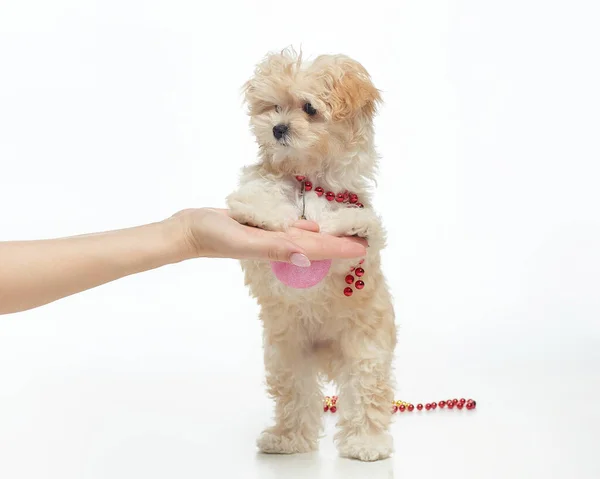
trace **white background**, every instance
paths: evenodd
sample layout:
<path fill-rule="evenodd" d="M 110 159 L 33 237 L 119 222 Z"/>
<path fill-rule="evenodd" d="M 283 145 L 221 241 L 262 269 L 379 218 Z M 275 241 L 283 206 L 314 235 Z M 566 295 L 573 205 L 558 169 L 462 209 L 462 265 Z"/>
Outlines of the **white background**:
<path fill-rule="evenodd" d="M 342 52 L 359 59 L 371 73 L 386 102 L 377 121 L 377 142 L 382 161 L 376 204 L 390 233 L 384 266 L 395 298 L 399 335 L 396 368 L 399 398 L 417 403 L 463 396 L 478 400 L 477 412 L 439 411 L 398 417 L 393 426 L 397 452 L 391 460 L 368 465 L 337 458 L 332 442 L 332 416 L 319 453 L 292 457 L 257 455 L 254 438 L 270 420 L 271 404 L 264 393 L 260 330 L 255 303 L 248 297 L 237 262 L 224 260 L 191 262 L 128 278 L 31 312 L 0 318 L 0 477 L 8 479 L 234 478 L 600 478 L 600 377 L 599 60 L 598 3 L 593 1 L 480 0 L 241 2 L 159 1 L 0 0 L 0 240 L 54 237 L 125 227 L 157 220 L 189 206 L 224 206 L 224 197 L 235 187 L 240 166 L 255 160 L 256 151 L 241 104 L 240 88 L 264 53 L 293 44 L 309 55 Z"/>

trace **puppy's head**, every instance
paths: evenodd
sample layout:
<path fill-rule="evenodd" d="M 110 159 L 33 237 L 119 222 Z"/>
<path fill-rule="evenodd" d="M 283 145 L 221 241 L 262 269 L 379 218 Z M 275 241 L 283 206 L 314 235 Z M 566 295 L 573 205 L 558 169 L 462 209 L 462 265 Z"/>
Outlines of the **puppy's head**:
<path fill-rule="evenodd" d="M 245 84 L 244 91 L 251 119 L 250 123 L 264 158 L 280 171 L 308 173 L 322 169 L 326 163 L 355 154 L 371 131 L 372 120 L 380 99 L 380 93 L 374 86 L 365 68 L 357 62 L 343 55 L 322 55 L 310 63 L 303 63 L 301 57 L 292 50 L 284 50 L 283 52 L 269 55 L 257 66 L 254 76 Z"/>

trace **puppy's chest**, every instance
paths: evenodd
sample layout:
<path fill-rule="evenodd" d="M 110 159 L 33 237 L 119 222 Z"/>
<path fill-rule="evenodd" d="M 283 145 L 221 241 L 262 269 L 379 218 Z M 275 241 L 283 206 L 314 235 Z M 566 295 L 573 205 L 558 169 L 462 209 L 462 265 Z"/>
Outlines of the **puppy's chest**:
<path fill-rule="evenodd" d="M 346 207 L 353 206 L 358 206 L 350 202 L 358 203 L 357 194 L 355 199 L 345 189 L 343 193 L 336 193 L 331 189 L 321 186 L 316 187 L 311 183 L 306 184 L 300 183 L 290 187 L 287 191 L 286 200 L 293 205 L 296 211 L 299 219 L 305 219 L 314 221 L 318 223 L 325 218 L 330 217 L 332 213 Z"/>
<path fill-rule="evenodd" d="M 300 218 L 304 217 L 305 219 L 314 221 L 318 223 L 335 210 L 339 209 L 339 205 L 318 197 L 316 194 L 305 193 L 304 199 L 300 198 L 297 203 Z"/>

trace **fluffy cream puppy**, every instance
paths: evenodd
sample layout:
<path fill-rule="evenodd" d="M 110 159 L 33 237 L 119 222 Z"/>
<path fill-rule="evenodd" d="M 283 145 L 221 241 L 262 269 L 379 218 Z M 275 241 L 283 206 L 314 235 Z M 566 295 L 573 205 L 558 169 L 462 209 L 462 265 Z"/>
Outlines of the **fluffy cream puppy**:
<path fill-rule="evenodd" d="M 371 461 L 388 457 L 394 447 L 389 430 L 392 414 L 392 362 L 396 340 L 394 314 L 390 295 L 380 267 L 380 253 L 385 244 L 385 232 L 372 206 L 369 186 L 374 178 L 378 157 L 374 145 L 373 117 L 381 97 L 364 67 L 345 55 L 322 55 L 310 62 L 303 62 L 300 56 L 290 49 L 266 56 L 244 88 L 251 126 L 259 146 L 259 161 L 243 170 L 239 188 L 228 197 L 228 205 L 238 222 L 280 232 L 303 216 L 318 223 L 323 232 L 338 235 L 356 235 L 368 239 L 369 248 L 363 263 L 350 260 L 334 260 L 322 281 L 312 287 L 295 288 L 286 285 L 277 278 L 271 265 L 265 262 L 242 261 L 246 282 L 261 308 L 260 317 L 264 325 L 264 358 L 268 391 L 275 401 L 275 424 L 263 432 L 258 440 L 258 448 L 265 453 L 300 453 L 316 450 L 322 429 L 323 406 L 322 381 L 335 381 L 339 391 L 337 432 L 335 440 L 341 456 Z"/>

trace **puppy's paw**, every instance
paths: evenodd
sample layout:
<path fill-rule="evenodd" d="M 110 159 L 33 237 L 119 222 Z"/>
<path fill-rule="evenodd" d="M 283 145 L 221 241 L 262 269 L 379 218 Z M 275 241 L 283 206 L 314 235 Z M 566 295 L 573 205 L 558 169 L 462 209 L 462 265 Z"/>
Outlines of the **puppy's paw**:
<path fill-rule="evenodd" d="M 292 207 L 269 205 L 254 205 L 241 201 L 233 195 L 227 199 L 231 217 L 242 224 L 259 228 L 271 231 L 286 231 L 293 222 L 298 220 Z"/>
<path fill-rule="evenodd" d="M 259 437 L 257 441 L 257 446 L 261 452 L 271 454 L 286 454 L 305 453 L 317 450 L 317 439 L 309 439 L 297 433 L 291 433 L 281 434 L 273 429 L 266 429 Z"/>
<path fill-rule="evenodd" d="M 362 435 L 348 436 L 338 444 L 338 449 L 340 456 L 370 462 L 387 458 L 393 453 L 393 441 L 392 436 L 386 432 L 374 436 Z"/>
<path fill-rule="evenodd" d="M 382 249 L 385 244 L 385 233 L 378 217 L 372 210 L 359 208 L 347 208 L 331 212 L 325 216 L 320 223 L 322 232 L 337 236 L 357 236 L 365 239 L 369 242 L 369 246 L 376 249 Z"/>

